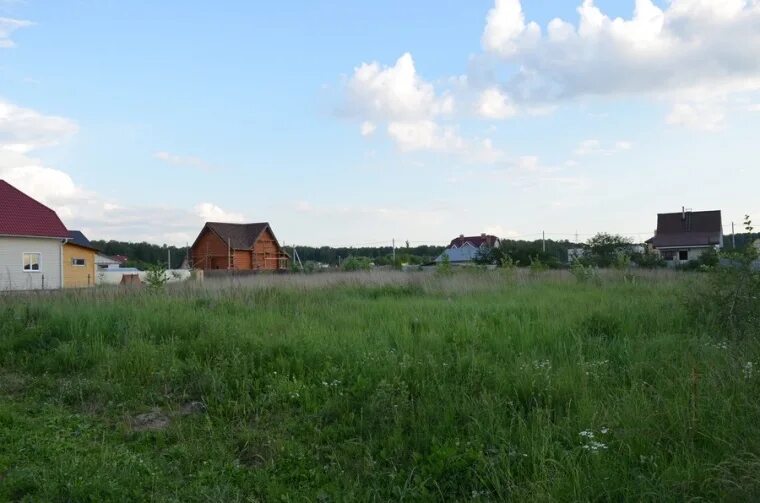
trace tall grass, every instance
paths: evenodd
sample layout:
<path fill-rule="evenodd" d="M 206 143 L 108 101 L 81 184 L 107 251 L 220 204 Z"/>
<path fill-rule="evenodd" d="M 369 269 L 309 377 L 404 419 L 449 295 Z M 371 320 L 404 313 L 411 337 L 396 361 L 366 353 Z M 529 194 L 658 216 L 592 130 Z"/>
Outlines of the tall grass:
<path fill-rule="evenodd" d="M 656 273 L 628 277 L 606 272 L 598 283 L 578 284 L 568 273 L 518 273 L 459 273 L 445 277 L 423 274 L 369 273 L 251 278 L 150 291 L 112 289 L 0 298 L 0 499 L 63 500 L 380 500 L 495 500 L 756 499 L 760 494 L 760 411 L 757 368 L 760 350 L 755 340 L 725 341 L 689 320 L 683 299 L 691 280 L 682 274 Z M 168 428 L 144 432 L 134 427 L 135 416 L 151 411 L 171 419 Z M 187 402 L 205 403 L 205 414 L 183 415 L 178 412 Z"/>

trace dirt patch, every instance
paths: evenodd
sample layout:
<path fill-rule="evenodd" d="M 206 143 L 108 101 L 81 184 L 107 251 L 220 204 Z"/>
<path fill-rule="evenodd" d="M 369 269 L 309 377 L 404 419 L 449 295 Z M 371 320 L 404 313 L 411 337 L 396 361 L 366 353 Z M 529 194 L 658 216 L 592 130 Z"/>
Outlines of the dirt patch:
<path fill-rule="evenodd" d="M 4 394 L 13 395 L 22 393 L 27 388 L 27 378 L 21 375 L 13 373 L 7 373 L 3 374 L 0 374 L 0 394 Z"/>
<path fill-rule="evenodd" d="M 183 404 L 180 408 L 179 414 L 182 416 L 187 416 L 192 415 L 201 414 L 206 412 L 206 407 L 204 403 L 197 401 L 194 401 Z"/>
<path fill-rule="evenodd" d="M 152 411 L 138 415 L 130 420 L 130 426 L 133 431 L 159 431 L 168 427 L 171 421 L 169 417 L 161 412 L 159 409 L 153 409 Z"/>

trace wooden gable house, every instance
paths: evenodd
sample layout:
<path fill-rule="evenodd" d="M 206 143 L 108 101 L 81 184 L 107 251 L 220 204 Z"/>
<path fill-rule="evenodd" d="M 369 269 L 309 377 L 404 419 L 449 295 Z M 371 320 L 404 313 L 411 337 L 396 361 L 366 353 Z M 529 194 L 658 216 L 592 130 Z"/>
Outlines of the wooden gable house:
<path fill-rule="evenodd" d="M 277 240 L 268 223 L 250 223 L 246 224 L 207 222 L 204 226 L 191 248 L 192 267 L 196 269 L 209 270 L 238 270 L 271 271 L 286 270 L 289 265 L 289 257 Z"/>

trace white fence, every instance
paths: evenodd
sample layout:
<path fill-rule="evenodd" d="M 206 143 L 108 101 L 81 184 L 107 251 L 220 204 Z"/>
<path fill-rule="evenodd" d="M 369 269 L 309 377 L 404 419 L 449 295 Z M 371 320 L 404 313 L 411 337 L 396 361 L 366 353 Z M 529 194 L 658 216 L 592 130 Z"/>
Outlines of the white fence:
<path fill-rule="evenodd" d="M 146 282 L 148 271 L 141 271 L 113 269 L 106 269 L 97 271 L 96 276 L 96 285 L 116 285 L 120 284 L 124 275 L 130 275 L 137 274 L 141 282 Z M 165 274 L 168 283 L 173 283 L 185 281 L 191 278 L 191 271 L 183 269 L 176 270 L 167 270 Z"/>

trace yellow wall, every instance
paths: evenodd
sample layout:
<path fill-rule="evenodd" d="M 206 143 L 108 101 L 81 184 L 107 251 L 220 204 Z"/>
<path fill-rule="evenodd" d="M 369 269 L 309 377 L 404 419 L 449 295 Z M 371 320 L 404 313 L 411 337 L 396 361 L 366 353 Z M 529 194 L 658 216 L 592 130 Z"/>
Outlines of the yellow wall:
<path fill-rule="evenodd" d="M 81 288 L 95 285 L 95 260 L 96 252 L 90 249 L 81 247 L 71 243 L 66 243 L 63 248 L 64 280 L 64 288 Z M 85 259 L 85 266 L 73 266 L 73 258 L 81 259 Z"/>

